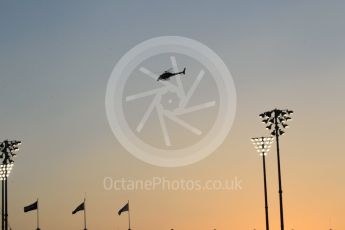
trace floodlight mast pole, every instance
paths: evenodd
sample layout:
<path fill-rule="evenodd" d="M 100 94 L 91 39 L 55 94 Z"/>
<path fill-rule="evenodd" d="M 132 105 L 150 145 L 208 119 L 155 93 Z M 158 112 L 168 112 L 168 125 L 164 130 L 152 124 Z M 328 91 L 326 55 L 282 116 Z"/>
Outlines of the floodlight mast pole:
<path fill-rule="evenodd" d="M 4 195 L 5 197 L 5 190 L 4 181 L 3 179 L 1 180 L 2 184 L 2 210 L 1 214 L 2 218 L 2 230 L 4 230 L 5 225 L 5 221 L 4 216 L 5 210 L 4 205 L 5 199 Z"/>
<path fill-rule="evenodd" d="M 283 128 L 284 129 L 288 127 L 289 126 L 285 123 L 292 118 L 289 116 L 294 113 L 293 112 L 292 110 L 287 110 L 273 109 L 275 110 L 268 111 L 263 113 L 259 115 L 263 120 L 262 121 L 267 125 L 266 128 L 271 131 L 271 136 L 275 136 L 276 142 L 277 154 L 278 176 L 279 191 L 280 211 L 280 220 L 281 230 L 284 230 L 284 215 L 283 206 L 282 185 L 281 170 L 280 155 L 279 140 L 279 136 L 284 134 Z"/>
<path fill-rule="evenodd" d="M 266 154 L 263 154 L 263 158 L 262 156 L 263 162 L 263 168 L 264 182 L 264 186 L 265 202 L 265 209 L 266 225 L 266 230 L 269 230 L 269 222 L 268 205 L 268 201 L 267 188 L 266 171 L 266 165 L 265 160 Z M 263 145 L 262 147 L 264 147 Z"/>
<path fill-rule="evenodd" d="M 278 174 L 279 193 L 280 211 L 280 216 L 281 230 L 284 230 L 284 219 L 283 200 L 283 192 L 282 187 L 281 168 L 280 157 L 279 138 L 279 134 L 278 117 L 278 113 L 276 108 L 274 111 L 274 118 L 275 134 L 276 142 L 277 156 Z"/>
<path fill-rule="evenodd" d="M 22 144 L 21 143 L 20 141 L 15 141 L 17 140 L 11 141 L 6 140 L 0 143 L 0 158 L 2 158 L 1 167 L 2 193 L 2 230 L 8 230 L 8 185 L 7 180 L 10 173 L 12 169 L 14 161 L 13 162 L 13 157 L 16 156 L 15 151 L 18 151 L 18 145 Z"/>
<path fill-rule="evenodd" d="M 8 189 L 7 176 L 8 170 L 7 172 L 7 168 L 6 166 L 5 174 L 6 178 L 5 179 L 5 212 L 4 216 L 5 224 L 5 230 L 8 230 Z"/>
<path fill-rule="evenodd" d="M 266 161 L 266 155 L 270 149 L 271 145 L 273 141 L 273 137 L 260 137 L 256 138 L 253 138 L 251 139 L 258 153 L 259 151 L 260 155 L 261 156 L 262 156 L 263 169 L 264 183 L 264 188 L 265 208 L 265 216 L 266 226 L 266 230 L 269 230 L 269 221 L 268 204 L 267 185 L 266 168 L 266 164 L 265 159 Z"/>

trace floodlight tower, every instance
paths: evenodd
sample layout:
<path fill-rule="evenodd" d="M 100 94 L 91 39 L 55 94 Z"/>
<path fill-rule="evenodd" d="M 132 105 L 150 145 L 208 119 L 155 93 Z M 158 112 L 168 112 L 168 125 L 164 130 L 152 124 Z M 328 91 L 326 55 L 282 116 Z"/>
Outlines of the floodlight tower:
<path fill-rule="evenodd" d="M 259 114 L 260 118 L 262 118 L 262 122 L 265 123 L 267 129 L 271 131 L 271 135 L 275 136 L 276 140 L 277 153 L 278 171 L 279 194 L 280 206 L 280 218 L 281 230 L 284 230 L 284 222 L 283 201 L 282 194 L 281 169 L 280 161 L 279 142 L 279 136 L 283 135 L 285 132 L 284 133 L 285 128 L 288 128 L 287 121 L 291 120 L 291 116 L 293 112 L 294 111 L 285 109 L 287 110 L 274 109 L 274 110 L 269 111 Z"/>
<path fill-rule="evenodd" d="M 269 224 L 268 205 L 267 190 L 266 171 L 266 167 L 265 158 L 267 154 L 269 151 L 274 139 L 272 138 L 274 137 L 259 137 L 257 138 L 252 138 L 251 140 L 257 151 L 258 152 L 260 153 L 260 156 L 262 156 L 263 165 L 264 185 L 264 190 L 265 204 L 266 230 L 269 230 Z"/>
<path fill-rule="evenodd" d="M 6 140 L 0 143 L 0 159 L 2 159 L 2 161 L 0 167 L 0 179 L 2 182 L 2 230 L 8 230 L 8 195 L 7 180 L 14 165 L 13 157 L 17 156 L 15 152 L 19 150 L 18 146 L 22 143 L 21 142 L 16 140 L 12 141 L 11 141 Z"/>

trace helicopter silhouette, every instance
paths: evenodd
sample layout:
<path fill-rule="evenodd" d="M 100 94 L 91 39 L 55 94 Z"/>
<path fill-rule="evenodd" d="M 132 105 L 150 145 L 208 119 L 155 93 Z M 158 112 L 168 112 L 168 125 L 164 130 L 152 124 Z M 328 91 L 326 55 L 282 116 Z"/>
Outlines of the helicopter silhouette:
<path fill-rule="evenodd" d="M 164 71 L 157 79 L 157 81 L 161 81 L 159 80 L 165 81 L 170 79 L 171 77 L 182 74 L 185 75 L 186 68 L 184 68 L 183 71 L 174 73 L 169 70 Z"/>

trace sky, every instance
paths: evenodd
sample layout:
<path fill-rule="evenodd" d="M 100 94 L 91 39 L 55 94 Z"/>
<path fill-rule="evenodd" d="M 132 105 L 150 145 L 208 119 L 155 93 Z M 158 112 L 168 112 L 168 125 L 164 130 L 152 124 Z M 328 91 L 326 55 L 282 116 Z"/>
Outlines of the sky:
<path fill-rule="evenodd" d="M 291 1 L 127 1 L 2 1 L 0 3 L 0 122 L 1 126 L 0 139 L 17 139 L 23 141 L 9 180 L 9 221 L 13 230 L 35 229 L 36 217 L 34 212 L 24 213 L 22 208 L 39 198 L 41 229 L 81 229 L 83 225 L 82 213 L 70 214 L 86 197 L 88 229 L 124 229 L 128 228 L 126 214 L 117 215 L 117 211 L 130 199 L 132 229 L 265 229 L 265 223 L 261 158 L 256 153 L 250 141 L 250 137 L 268 135 L 257 114 L 276 108 L 289 108 L 295 111 L 290 127 L 280 141 L 283 180 L 285 223 L 286 229 L 345 229 L 344 167 L 345 157 L 343 153 L 345 105 L 344 99 L 345 71 L 345 1 Z M 236 111 L 231 130 L 220 146 L 205 159 L 183 167 L 159 167 L 144 162 L 131 155 L 114 135 L 106 115 L 105 98 L 108 81 L 117 62 L 138 43 L 160 36 L 180 36 L 196 40 L 213 50 L 223 61 L 231 73 L 236 91 Z M 131 191 L 108 189 L 104 186 L 105 179 L 150 180 L 157 177 L 169 180 L 241 180 L 241 189 L 224 191 L 146 190 Z M 279 211 L 277 165 L 274 147 L 267 157 L 268 191 L 271 229 L 279 229 Z"/>

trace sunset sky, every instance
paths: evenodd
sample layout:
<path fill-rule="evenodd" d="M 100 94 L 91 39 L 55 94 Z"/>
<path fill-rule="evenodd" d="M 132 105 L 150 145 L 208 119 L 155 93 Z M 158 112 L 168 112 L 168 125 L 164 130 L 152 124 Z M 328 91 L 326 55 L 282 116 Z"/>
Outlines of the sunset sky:
<path fill-rule="evenodd" d="M 17 139 L 23 141 L 9 180 L 9 223 L 13 230 L 27 230 L 36 228 L 36 212 L 23 213 L 23 207 L 39 198 L 41 230 L 83 229 L 83 213 L 70 214 L 86 197 L 88 230 L 127 229 L 127 213 L 117 216 L 117 211 L 130 199 L 132 230 L 168 229 L 185 230 L 248 230 L 265 228 L 263 184 L 261 159 L 250 142 L 251 137 L 269 135 L 258 115 L 262 112 L 276 108 L 295 110 L 290 127 L 280 141 L 286 229 L 307 230 L 345 229 L 345 172 L 344 135 L 345 125 L 345 2 L 340 0 L 286 1 L 116 1 L 1 1 L 0 2 L 0 140 Z M 115 65 L 128 51 L 141 42 L 158 36 L 180 36 L 199 41 L 217 53 L 231 72 L 237 93 L 236 113 L 232 128 L 222 145 L 208 157 L 198 162 L 183 167 L 169 168 L 150 165 L 134 157 L 121 145 L 112 132 L 106 116 L 105 98 L 108 81 Z M 118 191 L 104 189 L 104 179 L 149 180 L 156 177 L 171 180 L 242 180 L 242 189 L 227 191 L 184 191 L 180 189 L 172 191 Z M 271 229 L 279 229 L 279 208 L 276 152 L 274 144 L 267 157 L 268 191 Z"/>

